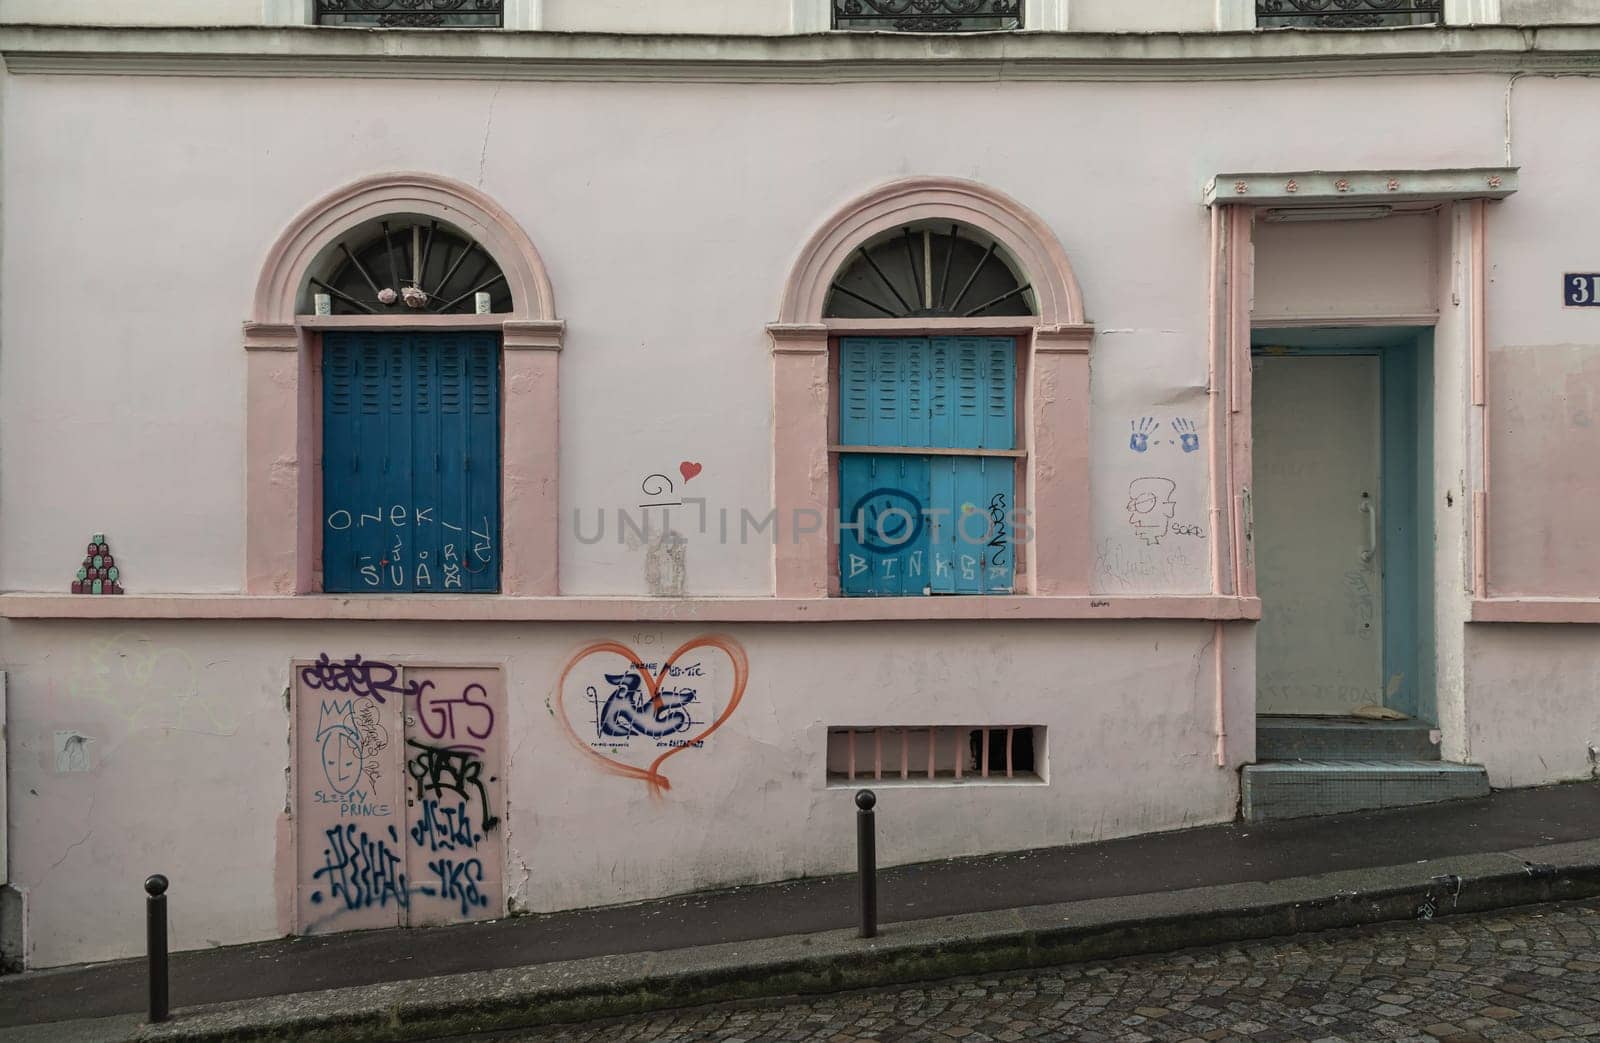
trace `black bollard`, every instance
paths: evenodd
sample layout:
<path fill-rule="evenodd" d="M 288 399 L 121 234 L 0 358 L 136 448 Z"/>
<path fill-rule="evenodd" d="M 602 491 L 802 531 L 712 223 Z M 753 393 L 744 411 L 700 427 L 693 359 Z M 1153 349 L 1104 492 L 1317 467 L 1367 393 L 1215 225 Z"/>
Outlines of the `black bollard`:
<path fill-rule="evenodd" d="M 164 875 L 156 874 L 147 878 L 145 885 L 147 896 L 147 943 L 149 970 L 149 1021 L 155 1024 L 169 1019 L 166 895 L 168 880 Z"/>
<path fill-rule="evenodd" d="M 877 934 L 877 892 L 875 838 L 875 794 L 870 790 L 863 790 L 857 793 L 855 800 L 858 810 L 858 872 L 860 883 L 860 910 L 861 920 L 860 937 L 871 938 Z"/>

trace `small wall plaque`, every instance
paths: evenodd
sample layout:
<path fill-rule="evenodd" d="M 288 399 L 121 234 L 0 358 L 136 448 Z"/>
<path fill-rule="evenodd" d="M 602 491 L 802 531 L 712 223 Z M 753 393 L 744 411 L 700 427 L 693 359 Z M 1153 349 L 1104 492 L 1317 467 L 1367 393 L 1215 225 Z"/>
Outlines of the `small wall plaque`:
<path fill-rule="evenodd" d="M 70 586 L 72 594 L 102 595 L 122 595 L 124 591 L 120 583 L 120 568 L 110 550 L 104 534 L 94 534 L 90 539 L 85 557 Z"/>

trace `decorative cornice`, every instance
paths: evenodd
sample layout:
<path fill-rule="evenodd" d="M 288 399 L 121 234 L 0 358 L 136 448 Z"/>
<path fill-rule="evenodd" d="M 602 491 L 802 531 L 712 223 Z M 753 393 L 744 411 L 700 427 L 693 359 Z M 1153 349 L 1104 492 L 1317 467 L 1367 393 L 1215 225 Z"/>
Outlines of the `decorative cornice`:
<path fill-rule="evenodd" d="M 1053 326 L 1041 326 L 1034 331 L 1034 350 L 1038 353 L 1088 353 L 1096 328 L 1091 324 L 1083 324 L 1064 324 Z"/>
<path fill-rule="evenodd" d="M 299 347 L 299 330 L 294 324 L 282 324 L 246 322 L 244 326 L 244 349 L 255 351 L 296 351 Z"/>
<path fill-rule="evenodd" d="M 779 82 L 1272 79 L 1361 75 L 1484 72 L 1593 72 L 1600 60 L 1600 26 L 1469 26 L 1314 32 L 1100 33 L 975 34 L 956 40 L 936 34 L 830 33 L 776 37 L 473 31 L 346 32 L 306 27 L 219 28 L 87 27 L 16 25 L 0 29 L 0 55 L 13 74 L 121 75 L 591 81 Z"/>
<path fill-rule="evenodd" d="M 505 350 L 537 350 L 560 351 L 563 346 L 565 324 L 563 320 L 537 320 L 533 321 L 511 320 L 502 325 L 502 345 Z"/>
<path fill-rule="evenodd" d="M 776 354 L 792 353 L 796 354 L 825 353 L 828 349 L 829 328 L 825 325 L 772 323 L 766 327 L 771 341 L 771 351 Z"/>
<path fill-rule="evenodd" d="M 1267 207 L 1322 207 L 1353 204 L 1365 205 L 1444 201 L 1474 198 L 1501 199 L 1517 191 L 1518 167 L 1488 167 L 1417 170 L 1279 172 L 1218 174 L 1204 185 L 1203 200 L 1206 206 L 1232 204 Z"/>

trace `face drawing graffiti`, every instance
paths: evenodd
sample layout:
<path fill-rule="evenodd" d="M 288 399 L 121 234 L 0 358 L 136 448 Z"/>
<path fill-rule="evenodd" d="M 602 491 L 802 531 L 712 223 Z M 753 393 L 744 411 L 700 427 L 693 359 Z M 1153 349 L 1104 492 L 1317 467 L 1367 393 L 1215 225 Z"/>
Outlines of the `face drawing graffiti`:
<path fill-rule="evenodd" d="M 329 730 L 323 739 L 322 750 L 323 764 L 327 780 L 335 792 L 342 795 L 350 792 L 358 782 L 363 770 L 363 761 L 358 740 L 344 728 Z"/>
<path fill-rule="evenodd" d="M 1141 477 L 1131 482 L 1129 488 L 1129 498 L 1126 508 L 1129 513 L 1129 523 L 1138 537 L 1146 544 L 1155 545 L 1168 533 L 1176 506 L 1173 496 L 1176 486 L 1171 479 L 1156 477 Z"/>

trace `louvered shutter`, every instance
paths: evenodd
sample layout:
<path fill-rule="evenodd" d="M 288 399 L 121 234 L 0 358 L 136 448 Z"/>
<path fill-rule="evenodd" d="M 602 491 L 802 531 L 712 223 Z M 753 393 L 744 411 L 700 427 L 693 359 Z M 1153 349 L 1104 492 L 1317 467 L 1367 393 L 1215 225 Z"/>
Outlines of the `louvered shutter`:
<path fill-rule="evenodd" d="M 1014 543 L 1011 536 L 1015 465 L 1010 458 L 843 453 L 840 460 L 841 515 L 845 526 L 840 535 L 840 587 L 848 595 L 1011 592 L 1014 584 Z M 1008 338 L 945 337 L 941 338 L 845 338 L 840 345 L 841 441 L 846 444 L 953 449 L 1012 449 L 1015 445 L 1015 350 Z M 911 513 L 916 516 L 915 536 L 899 545 L 883 538 L 902 536 L 893 525 Z"/>
<path fill-rule="evenodd" d="M 324 589 L 331 592 L 481 592 L 499 589 L 499 369 L 496 339 L 490 333 L 398 334 L 330 333 L 324 336 Z"/>

